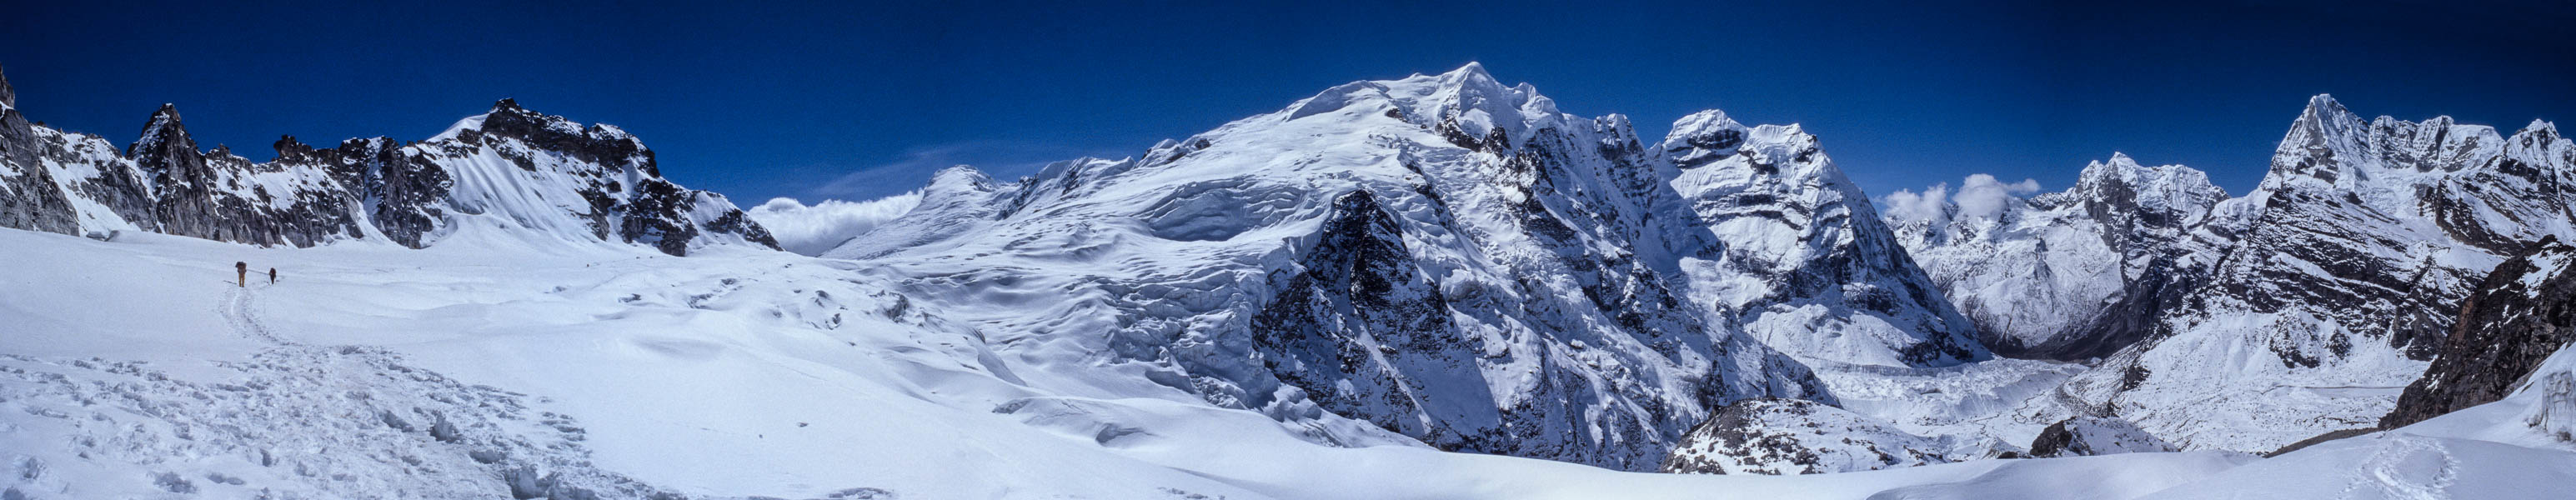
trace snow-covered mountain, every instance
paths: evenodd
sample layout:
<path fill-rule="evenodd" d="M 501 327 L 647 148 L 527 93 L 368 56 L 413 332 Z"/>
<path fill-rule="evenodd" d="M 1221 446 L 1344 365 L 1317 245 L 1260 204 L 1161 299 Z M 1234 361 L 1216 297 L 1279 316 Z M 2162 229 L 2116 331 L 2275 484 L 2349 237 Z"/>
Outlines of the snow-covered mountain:
<path fill-rule="evenodd" d="M 2156 291 L 2152 330 L 2138 342 L 2070 381 L 2066 391 L 2187 449 L 2267 450 L 2331 430 L 2372 426 L 2394 403 L 2399 389 L 2416 379 L 2453 326 L 2460 305 L 2487 272 L 2532 240 L 2575 233 L 2576 149 L 2547 122 L 2536 122 L 2507 138 L 2486 126 L 2454 124 L 2448 117 L 2410 123 L 2385 117 L 2365 122 L 2328 96 L 2316 96 L 2287 133 L 2261 186 L 2247 195 L 2217 203 L 2196 227 L 2166 244 L 2172 264 L 2165 280 L 2130 285 Z"/>
<path fill-rule="evenodd" d="M 1906 249 L 1960 310 L 1975 323 L 1980 340 L 2000 353 L 2020 357 L 2078 360 L 2108 355 L 2138 339 L 2172 292 L 2162 286 L 2174 278 L 2181 234 L 2204 221 L 2210 208 L 2227 196 L 2201 172 L 2179 165 L 2145 167 L 2117 152 L 2107 161 L 2095 161 L 2083 170 L 2075 187 L 2022 199 L 1988 176 L 1971 177 L 1954 196 L 1942 189 L 1892 195 L 1889 220 Z"/>
<path fill-rule="evenodd" d="M 1349 84 L 1191 138 L 1165 142 L 1132 159 L 1063 161 L 1019 181 L 996 181 L 965 167 L 940 172 L 924 190 L 918 208 L 829 253 L 906 278 L 906 292 L 1010 335 L 1003 350 L 1079 357 L 1221 406 L 1258 409 L 1290 422 L 1326 413 L 1359 419 L 1445 449 L 1549 458 L 1635 470 L 1655 468 L 1678 437 L 1726 402 L 1757 396 L 1834 400 L 1800 360 L 1897 366 L 1942 365 L 1988 357 L 1958 316 L 1898 248 L 1868 202 L 1817 148 L 1816 138 L 1793 126 L 1745 127 L 1712 110 L 1680 120 L 1670 138 L 1649 147 L 1622 117 L 1583 118 L 1565 114 L 1529 85 L 1504 86 L 1474 64 L 1447 73 Z"/>
<path fill-rule="evenodd" d="M 2386 117 L 2365 121 L 2322 94 L 2291 125 L 2262 184 L 2244 197 L 2228 198 L 2201 173 L 2181 166 L 2143 167 L 2123 154 L 2087 167 L 2074 188 L 2027 198 L 1970 195 L 1976 178 L 1957 195 L 1899 193 L 1888 218 L 1911 252 L 1999 353 L 2076 360 L 2103 357 L 2104 361 L 2066 383 L 2066 417 L 2108 411 L 2186 449 L 2268 450 L 2329 431 L 2372 426 L 2442 344 L 2462 303 L 2488 271 L 2530 242 L 2576 230 L 2576 148 L 2547 122 L 2536 122 L 2507 138 L 2486 126 L 2456 124 L 2447 116 L 2411 123 Z"/>
<path fill-rule="evenodd" d="M 261 245 L 311 246 L 334 241 L 368 239 L 420 248 L 459 234 L 518 242 L 589 244 L 603 242 L 642 245 L 677 256 L 712 245 L 777 246 L 767 232 L 721 195 L 679 187 L 661 177 L 652 152 L 635 137 L 609 124 L 584 126 L 561 117 L 531 112 L 506 99 L 426 141 L 401 143 L 389 138 L 350 139 L 330 148 L 316 148 L 286 136 L 275 143 L 276 160 L 256 163 L 222 146 L 203 152 L 187 131 L 175 107 L 165 105 L 150 116 L 136 141 L 121 151 L 103 138 L 30 124 L 15 109 L 14 94 L 0 93 L 7 106 L 0 114 L 0 202 L 0 227 L 105 237 L 113 231 L 143 231 Z"/>

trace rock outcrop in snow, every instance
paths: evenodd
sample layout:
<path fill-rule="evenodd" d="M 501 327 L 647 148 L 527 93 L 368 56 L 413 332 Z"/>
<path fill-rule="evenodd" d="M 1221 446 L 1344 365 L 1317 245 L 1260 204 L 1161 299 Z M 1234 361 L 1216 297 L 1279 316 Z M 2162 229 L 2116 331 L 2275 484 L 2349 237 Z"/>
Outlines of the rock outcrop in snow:
<path fill-rule="evenodd" d="M 1667 473 L 1792 475 L 1861 471 L 1950 462 L 1955 459 L 1946 455 L 1949 445 L 1941 440 L 1906 433 L 1887 422 L 1811 401 L 1779 399 L 1748 399 L 1726 406 L 1707 422 L 1692 429 L 1667 457 L 1660 470 Z"/>
<path fill-rule="evenodd" d="M 2408 386 L 2392 411 L 2380 421 L 2380 428 L 2395 428 L 2503 398 L 2518 385 L 2530 384 L 2546 389 L 2549 381 L 2533 379 L 2534 372 L 2549 356 L 2576 341 L 2576 247 L 2550 237 L 2496 268 L 2479 286 L 2477 294 L 2463 302 L 2457 323 L 2421 379 Z"/>
<path fill-rule="evenodd" d="M 2119 418 L 2087 415 L 2070 418 L 2049 426 L 2030 444 L 2030 454 L 2035 457 L 2092 456 L 2124 453 L 2167 452 L 2178 451 L 2174 446 Z"/>
<path fill-rule="evenodd" d="M 651 152 L 632 136 L 610 125 L 583 126 L 560 117 L 530 112 L 509 99 L 427 141 L 400 144 L 389 138 L 349 139 L 332 148 L 316 148 L 286 136 L 275 143 L 276 160 L 256 163 L 222 146 L 204 152 L 187 131 L 176 108 L 165 104 L 148 119 L 137 141 L 120 151 L 102 138 L 28 124 L 11 101 L 0 113 L 0 227 L 100 236 L 115 231 L 145 231 L 267 246 L 310 246 L 341 240 L 378 238 L 418 249 L 461 231 L 499 229 L 509 238 L 644 245 L 676 256 L 711 245 L 777 246 L 770 236 L 721 195 L 678 187 L 661 177 Z"/>
<path fill-rule="evenodd" d="M 1363 420 L 1444 449 L 1550 458 L 1632 470 L 1653 469 L 1680 435 L 1725 403 L 1758 396 L 1832 401 L 1830 393 L 1795 356 L 1827 363 L 1944 366 L 1989 356 L 1960 317 L 1901 252 L 1864 197 L 1797 126 L 1744 127 L 1713 111 L 1685 118 L 1671 138 L 1652 146 L 1636 137 L 1625 117 L 1582 118 L 1565 114 L 1528 85 L 1504 86 L 1472 64 L 1451 73 L 1345 84 L 1273 112 L 1152 148 L 1134 159 L 1064 161 L 1014 183 L 959 167 L 934 176 L 918 207 L 825 255 L 862 261 L 912 284 L 908 293 L 1016 338 L 997 342 L 1022 356 L 1087 360 L 1221 406 L 1259 409 L 1283 421 L 1316 427 L 1317 441 L 1337 442 L 1326 414 Z"/>

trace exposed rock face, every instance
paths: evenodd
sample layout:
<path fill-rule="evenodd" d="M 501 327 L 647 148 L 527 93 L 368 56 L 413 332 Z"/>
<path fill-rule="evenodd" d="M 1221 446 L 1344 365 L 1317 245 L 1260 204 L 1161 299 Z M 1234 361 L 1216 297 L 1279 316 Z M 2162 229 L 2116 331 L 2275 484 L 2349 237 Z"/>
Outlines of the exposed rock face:
<path fill-rule="evenodd" d="M 426 157 L 410 154 L 394 140 L 384 137 L 345 140 L 335 148 L 317 149 L 302 143 L 290 136 L 281 138 L 274 146 L 278 155 L 277 163 L 320 169 L 360 199 L 373 201 L 363 215 L 384 238 L 409 247 L 420 248 L 427 244 L 424 237 L 434 231 L 444 216 L 443 201 L 454 184 L 444 167 Z"/>
<path fill-rule="evenodd" d="M 1883 421 L 1811 401 L 1778 399 L 1748 399 L 1728 405 L 1706 422 L 1692 429 L 1667 457 L 1660 470 L 1669 473 L 1793 475 L 1860 471 L 1954 462 L 1946 453 L 1948 445 L 1941 440 L 1908 434 Z"/>
<path fill-rule="evenodd" d="M 1357 191 L 1338 197 L 1311 247 L 1302 252 L 1295 276 L 1279 287 L 1275 298 L 1251 319 L 1254 341 L 1276 355 L 1265 357 L 1265 365 L 1285 382 L 1301 387 L 1328 411 L 1366 417 L 1380 427 L 1452 446 L 1467 444 L 1420 408 L 1427 404 L 1493 404 L 1489 401 L 1439 401 L 1458 396 L 1489 398 L 1485 395 L 1434 392 L 1413 387 L 1415 380 L 1447 381 L 1480 377 L 1472 367 L 1485 347 L 1456 332 L 1448 317 L 1446 300 L 1414 261 L 1395 222 L 1366 191 Z"/>
<path fill-rule="evenodd" d="M 1359 443 L 1393 434 L 1445 449 L 1555 459 L 1629 470 L 1652 470 L 1681 435 L 1726 402 L 1755 397 L 1834 398 L 1806 366 L 1743 333 L 1738 321 L 1759 322 L 1780 338 L 1850 335 L 1811 343 L 1846 348 L 1855 362 L 1947 364 L 1985 355 L 1917 271 L 1906 290 L 1902 256 L 1870 255 L 1862 242 L 1892 240 L 1807 135 L 1787 127 L 1694 130 L 1650 149 L 1622 117 L 1582 118 L 1562 113 L 1528 85 L 1505 86 L 1474 65 L 1451 73 L 1340 85 L 1283 109 L 1151 148 L 1134 159 L 1062 161 L 1018 182 L 996 181 L 963 167 L 936 174 L 917 208 L 828 253 L 912 282 L 910 294 L 997 331 L 1030 332 L 1001 348 L 1008 355 L 1089 359 L 1222 406 L 1257 409 L 1323 443 Z M 1698 213 L 1683 188 L 1712 196 L 1743 191 L 1742 204 Z M 1889 326 L 1927 321 L 1958 326 L 1950 340 Z M 1048 307 L 996 307 L 993 297 L 1057 297 Z M 1666 158 L 1692 157 L 1693 179 Z M 1762 242 L 1729 240 L 1758 231 Z"/>
<path fill-rule="evenodd" d="M 2576 340 L 2576 247 L 2551 237 L 2499 266 L 2478 286 L 2479 292 L 2464 302 L 2453 330 L 2422 378 L 2407 387 L 2394 408 L 2379 424 L 2381 428 L 2394 428 L 2503 398 L 2514 388 L 2527 383 L 2544 385 L 2548 382 L 2529 378 L 2545 359 Z"/>
<path fill-rule="evenodd" d="M 336 238 L 354 238 L 362 236 L 352 210 L 360 201 L 333 177 L 315 166 L 282 162 L 254 163 L 221 147 L 210 153 L 200 152 L 173 106 L 165 105 L 148 120 L 140 138 L 128 148 L 128 155 L 149 179 L 153 201 L 150 220 L 157 222 L 159 233 L 270 246 L 287 244 L 303 248 Z"/>
<path fill-rule="evenodd" d="M 43 130 L 29 123 L 17 110 L 14 91 L 7 83 L 4 76 L 0 76 L 0 227 L 77 234 L 78 228 L 70 202 L 57 187 L 52 174 L 41 162 L 47 151 L 41 148 L 37 130 Z"/>
<path fill-rule="evenodd" d="M 120 151 L 101 138 L 30 125 L 15 112 L 13 94 L 0 114 L 0 203 L 0 226 L 69 234 L 144 231 L 260 245 L 311 246 L 338 240 L 380 237 L 409 247 L 420 248 L 456 231 L 500 228 L 514 237 L 577 242 L 605 241 L 645 245 L 676 256 L 710 245 L 776 246 L 767 233 L 719 195 L 681 188 L 660 177 L 651 152 L 630 135 L 607 125 L 583 126 L 558 117 L 530 112 L 505 99 L 488 114 L 469 118 L 430 141 L 403 145 L 388 138 L 353 139 L 323 150 L 286 137 L 274 144 L 276 160 L 256 163 L 223 147 L 201 152 L 174 107 L 166 105 L 150 116 L 137 141 Z"/>
<path fill-rule="evenodd" d="M 2093 416 L 2077 416 L 2056 423 L 2043 430 L 2030 446 L 2031 456 L 2043 458 L 2071 456 L 2087 456 L 2126 453 L 2177 451 L 2174 446 L 2150 434 L 2127 421 L 2113 417 Z"/>

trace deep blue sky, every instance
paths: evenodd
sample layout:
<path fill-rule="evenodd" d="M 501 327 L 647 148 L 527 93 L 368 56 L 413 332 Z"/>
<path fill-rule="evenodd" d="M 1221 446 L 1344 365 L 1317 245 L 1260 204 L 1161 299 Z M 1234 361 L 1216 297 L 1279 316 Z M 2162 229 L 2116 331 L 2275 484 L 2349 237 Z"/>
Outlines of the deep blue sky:
<path fill-rule="evenodd" d="M 1443 71 L 1478 60 L 1505 82 L 1528 81 L 1576 115 L 1629 114 L 1653 141 L 1675 117 L 1715 106 L 1748 123 L 1805 123 L 1850 175 L 1875 196 L 1982 172 L 2062 188 L 2086 162 L 2123 150 L 2149 164 L 2182 163 L 2212 171 L 2222 186 L 2240 194 L 2258 181 L 2273 146 L 2311 94 L 2332 92 L 2358 113 L 2418 119 L 2444 114 L 2513 131 L 2535 118 L 2576 121 L 2576 9 L 2565 6 L 2367 0 L 2355 2 L 2152 3 L 2138 8 L 1995 2 L 1977 6 L 1780 5 L 1805 2 L 1547 5 L 1500 2 L 1360 4 L 1192 2 L 1069 7 L 969 2 L 922 4 L 476 6 L 460 2 L 360 6 L 27 2 L 0 16 L 0 59 L 28 117 L 128 143 L 157 104 L 175 102 L 203 146 L 226 143 L 259 160 L 280 133 L 321 144 L 359 135 L 422 139 L 506 96 L 539 111 L 626 127 L 659 152 L 666 176 L 755 205 L 772 196 L 864 199 L 913 189 L 944 164 L 973 163 L 1006 176 L 1030 172 L 1036 162 L 1087 155 L 1118 157 L 1287 104 L 1338 83 Z"/>

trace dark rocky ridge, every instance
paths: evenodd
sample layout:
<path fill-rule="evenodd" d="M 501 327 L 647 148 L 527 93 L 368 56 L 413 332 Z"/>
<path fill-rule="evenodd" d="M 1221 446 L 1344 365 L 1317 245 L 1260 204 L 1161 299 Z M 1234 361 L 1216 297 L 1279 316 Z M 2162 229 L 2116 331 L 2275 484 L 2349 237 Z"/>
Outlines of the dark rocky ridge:
<path fill-rule="evenodd" d="M 141 138 L 129 147 L 128 156 L 147 174 L 152 187 L 144 197 L 118 196 L 125 199 L 151 197 L 149 219 L 159 225 L 158 233 L 269 246 L 285 244 L 306 248 L 337 237 L 356 238 L 364 234 L 348 208 L 359 201 L 351 192 L 331 189 L 301 189 L 288 192 L 269 192 L 266 186 L 251 186 L 248 197 L 242 196 L 246 174 L 287 172 L 297 166 L 283 162 L 257 163 L 231 153 L 229 148 L 220 146 L 213 152 L 200 152 L 193 138 L 188 134 L 175 107 L 166 104 L 156 111 L 143 130 Z M 278 207 L 277 199 L 289 200 L 286 207 Z"/>
<path fill-rule="evenodd" d="M 2380 421 L 2379 428 L 2394 428 L 2504 398 L 2550 355 L 2576 339 L 2576 264 L 2576 247 L 2551 238 L 2530 246 L 2529 250 L 2497 267 L 2480 285 L 2477 294 L 2464 301 L 2453 329 L 2423 378 L 2408 386 L 2392 411 Z"/>
<path fill-rule="evenodd" d="M 776 249 L 774 238 L 718 194 L 682 188 L 660 177 L 653 153 L 627 133 L 605 125 L 582 126 L 564 118 L 527 111 L 512 100 L 502 100 L 474 126 L 432 141 L 405 144 L 383 137 L 345 140 L 335 148 L 316 148 L 286 136 L 275 142 L 276 160 L 256 163 L 222 146 L 202 152 L 173 106 L 164 105 L 145 123 L 138 140 L 120 151 L 97 138 L 28 124 L 15 108 L 14 91 L 0 78 L 0 83 L 0 192 L 0 227 L 70 234 L 121 228 L 256 245 L 307 247 L 337 240 L 380 237 L 411 248 L 421 248 L 464 206 L 466 216 L 490 209 L 489 202 L 460 202 L 455 169 L 472 167 L 474 154 L 499 154 L 525 171 L 575 180 L 574 190 L 585 206 L 533 209 L 566 211 L 587 221 L 590 236 L 607 241 L 650 246 L 670 255 L 685 255 L 692 246 L 730 240 Z M 81 172 L 62 180 L 54 168 Z M 87 209 L 73 199 L 93 202 Z"/>

